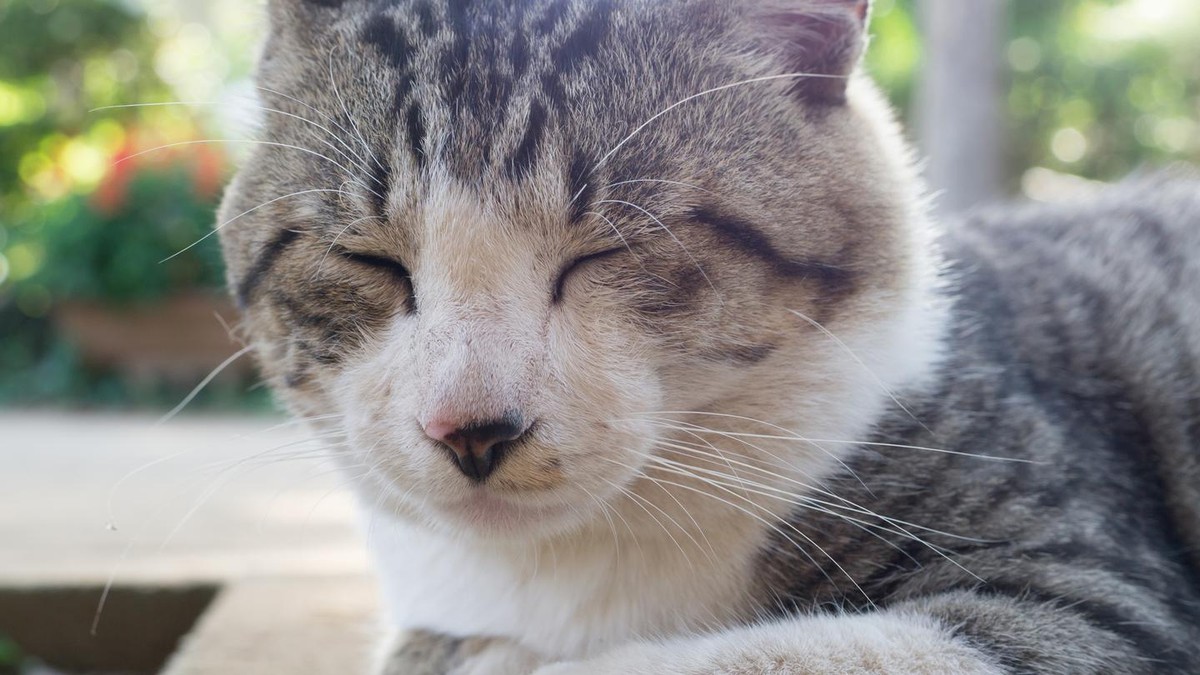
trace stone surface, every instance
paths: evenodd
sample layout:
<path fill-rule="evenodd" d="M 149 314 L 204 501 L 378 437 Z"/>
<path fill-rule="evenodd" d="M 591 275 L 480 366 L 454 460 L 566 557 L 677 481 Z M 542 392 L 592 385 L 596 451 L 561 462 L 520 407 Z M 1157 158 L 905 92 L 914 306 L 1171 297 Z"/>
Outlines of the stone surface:
<path fill-rule="evenodd" d="M 154 417 L 11 412 L 0 413 L 0 585 L 95 584 L 113 575 L 118 583 L 206 581 L 281 574 L 348 575 L 366 573 L 369 565 L 356 524 L 353 501 L 329 465 L 319 461 L 320 447 L 302 430 L 275 417 L 182 417 L 158 426 Z"/>
<path fill-rule="evenodd" d="M 376 641 L 377 594 L 373 582 L 361 577 L 339 579 L 306 577 L 289 579 L 281 578 L 246 581 L 226 587 L 163 671 L 161 675 L 212 675 L 234 673 L 241 675 L 277 675 L 281 674 L 348 675 L 368 672 L 372 648 Z"/>
<path fill-rule="evenodd" d="M 92 598 L 111 578 L 115 590 L 108 609 L 100 618 L 100 636 L 119 641 L 129 594 L 199 587 L 217 588 L 217 594 L 164 672 L 174 675 L 289 673 L 344 675 L 366 671 L 376 620 L 376 594 L 351 497 L 329 465 L 318 460 L 323 451 L 301 429 L 278 418 L 185 417 L 159 425 L 153 417 L 0 412 L 0 585 L 19 601 L 25 591 Z M 13 601 L 18 621 L 35 621 L 38 614 Z M 86 635 L 90 599 L 74 629 Z M 64 646 L 67 656 L 81 656 L 83 650 Z"/>

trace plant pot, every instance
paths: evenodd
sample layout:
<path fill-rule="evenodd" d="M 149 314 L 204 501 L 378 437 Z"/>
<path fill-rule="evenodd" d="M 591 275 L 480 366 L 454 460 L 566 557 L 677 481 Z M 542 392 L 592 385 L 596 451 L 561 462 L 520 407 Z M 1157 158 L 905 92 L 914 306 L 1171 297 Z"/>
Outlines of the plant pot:
<path fill-rule="evenodd" d="M 172 296 L 152 304 L 118 307 L 94 301 L 63 301 L 53 311 L 53 320 L 60 333 L 78 349 L 85 363 L 92 367 L 114 370 L 137 382 L 163 381 L 185 386 L 199 381 L 242 347 L 226 328 L 236 323 L 237 313 L 231 302 L 222 296 L 198 292 L 191 292 Z M 248 377 L 253 371 L 253 361 L 247 356 L 230 365 L 222 375 L 227 378 Z"/>

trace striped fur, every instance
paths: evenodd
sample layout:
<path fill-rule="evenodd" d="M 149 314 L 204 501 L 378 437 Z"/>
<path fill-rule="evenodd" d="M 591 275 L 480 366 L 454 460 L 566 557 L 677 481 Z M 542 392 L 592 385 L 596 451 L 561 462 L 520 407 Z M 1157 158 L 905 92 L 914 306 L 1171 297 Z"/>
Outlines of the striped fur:
<path fill-rule="evenodd" d="M 230 283 L 263 367 L 283 402 L 322 431 L 362 499 L 390 608 L 389 629 L 408 636 L 387 648 L 379 672 L 571 675 L 575 673 L 1189 673 L 1200 669 L 1200 299 L 1200 193 L 1190 177 L 1135 182 L 1087 205 L 987 212 L 938 233 L 926 222 L 919 185 L 885 104 L 855 68 L 864 41 L 867 0 L 271 0 L 272 33 L 261 58 L 262 140 L 229 189 L 220 218 Z M 477 425 L 502 418 L 530 420 L 487 480 L 468 480 L 423 428 L 447 415 Z"/>

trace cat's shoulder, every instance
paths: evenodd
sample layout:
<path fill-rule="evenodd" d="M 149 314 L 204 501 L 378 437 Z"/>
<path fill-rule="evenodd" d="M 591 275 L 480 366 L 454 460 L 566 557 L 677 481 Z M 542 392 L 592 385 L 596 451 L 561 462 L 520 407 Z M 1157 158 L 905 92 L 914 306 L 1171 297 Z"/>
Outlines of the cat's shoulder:
<path fill-rule="evenodd" d="M 947 262 L 945 276 L 956 307 L 952 350 L 971 349 L 1010 363 L 1020 363 L 1042 383 L 1056 382 L 1065 390 L 1078 391 L 1098 382 L 1124 382 L 1121 386 L 1171 395 L 1193 395 L 1150 374 L 1192 369 L 1200 362 L 1200 215 L 1200 173 L 1188 168 L 1143 174 L 1062 202 L 986 208 L 947 224 L 942 243 Z"/>
<path fill-rule="evenodd" d="M 1184 167 L 1175 168 L 1136 174 L 1117 184 L 1077 189 L 1074 195 L 1061 201 L 990 206 L 965 215 L 947 224 L 944 242 L 954 260 L 955 255 L 985 258 L 997 266 L 1023 266 L 1053 254 L 1070 260 L 1082 254 L 1098 255 L 1093 261 L 1097 265 L 1125 260 L 1181 266 L 1200 257 L 1200 170 Z"/>

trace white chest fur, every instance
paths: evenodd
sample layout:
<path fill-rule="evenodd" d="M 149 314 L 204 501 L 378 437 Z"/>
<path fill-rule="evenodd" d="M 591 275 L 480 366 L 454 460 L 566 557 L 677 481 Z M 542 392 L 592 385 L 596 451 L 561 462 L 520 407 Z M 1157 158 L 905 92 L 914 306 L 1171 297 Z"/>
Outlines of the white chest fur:
<path fill-rule="evenodd" d="M 377 515 L 371 527 L 371 545 L 377 557 L 391 622 L 396 629 L 425 629 L 456 636 L 484 635 L 510 638 L 542 654 L 574 659 L 638 637 L 670 636 L 728 624 L 744 611 L 754 555 L 759 549 L 761 532 L 751 529 L 729 533 L 715 548 L 719 556 L 694 548 L 651 540 L 636 544 L 607 529 L 524 549 L 442 536 Z"/>

